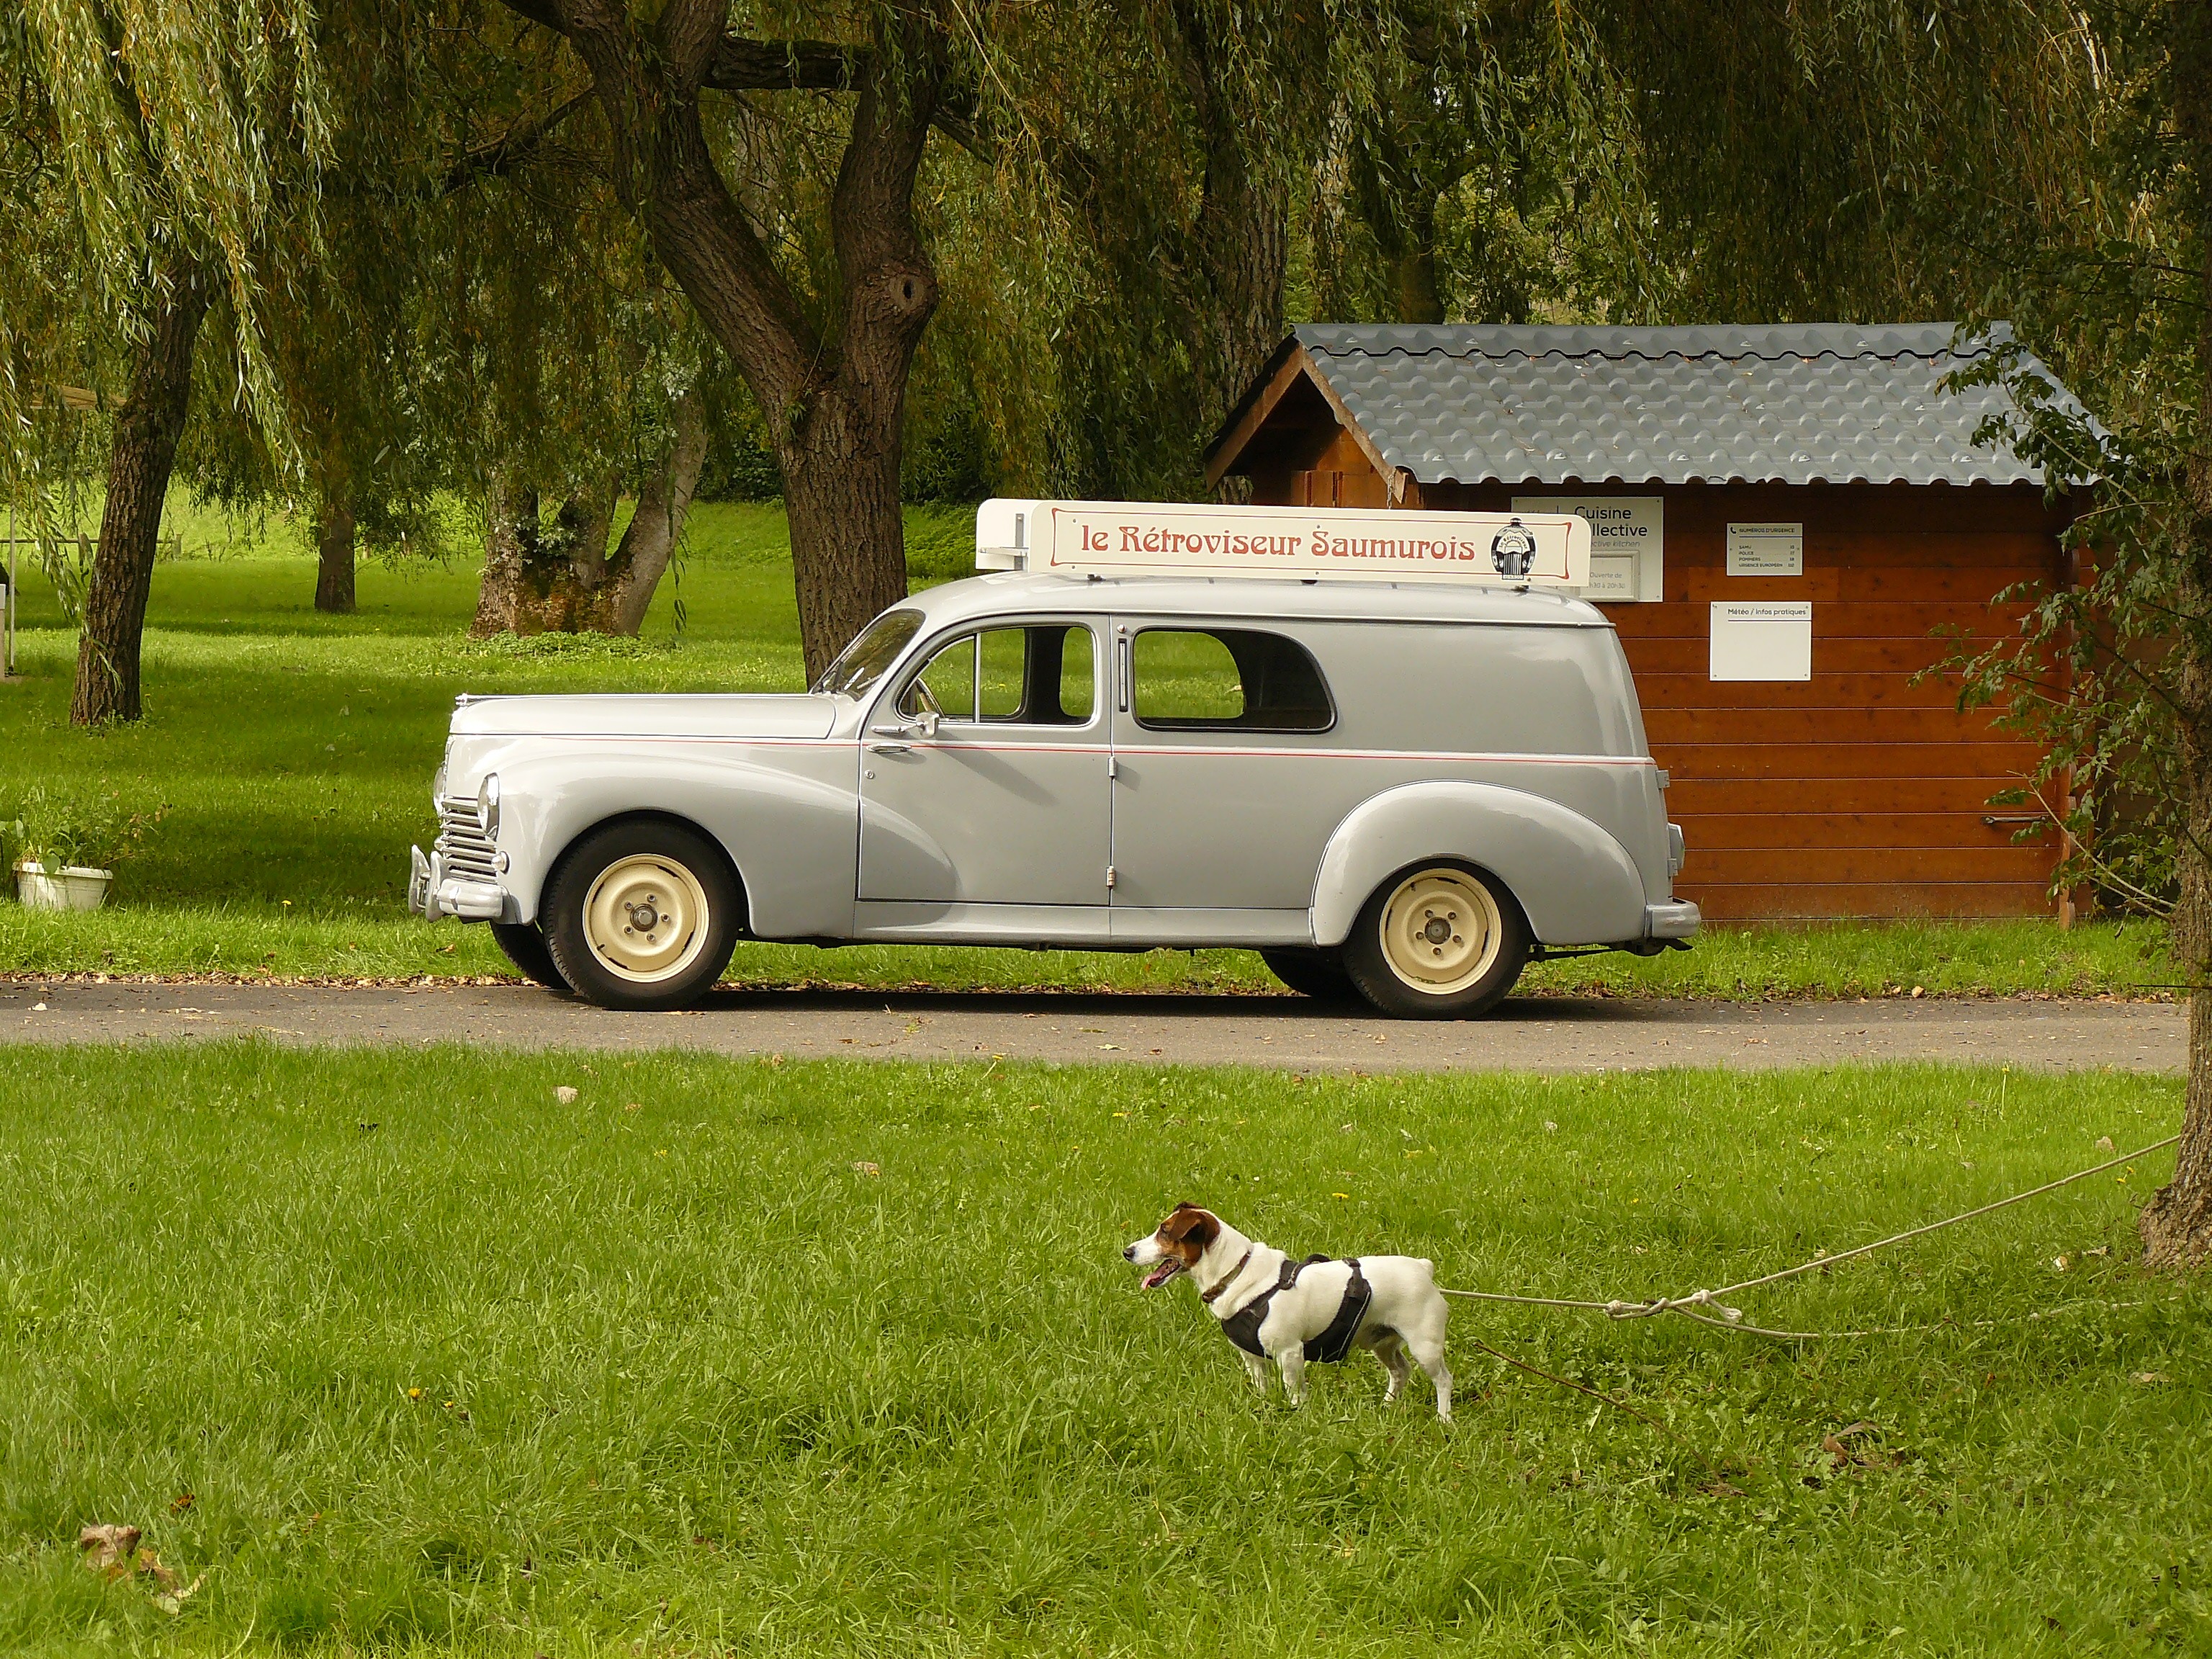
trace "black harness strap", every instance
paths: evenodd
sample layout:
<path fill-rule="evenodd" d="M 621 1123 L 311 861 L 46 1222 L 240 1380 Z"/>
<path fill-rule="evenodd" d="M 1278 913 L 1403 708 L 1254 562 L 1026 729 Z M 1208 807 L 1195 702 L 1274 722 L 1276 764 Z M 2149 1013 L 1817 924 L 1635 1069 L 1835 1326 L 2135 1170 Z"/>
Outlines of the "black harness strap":
<path fill-rule="evenodd" d="M 1346 1260 L 1352 1273 L 1337 1313 L 1326 1330 L 1304 1343 L 1304 1357 L 1311 1363 L 1339 1363 L 1346 1358 L 1372 1299 L 1372 1288 L 1361 1272 L 1357 1258 Z M 1259 1294 L 1253 1300 L 1222 1322 L 1224 1333 L 1237 1347 L 1255 1357 L 1267 1357 L 1257 1334 L 1276 1294 L 1292 1287 L 1304 1267 L 1333 1260 L 1318 1254 L 1302 1261 L 1285 1261 L 1276 1284 Z"/>
<path fill-rule="evenodd" d="M 1346 1358 L 1372 1299 L 1372 1287 L 1362 1274 L 1358 1259 L 1347 1259 L 1350 1275 L 1338 1313 L 1327 1328 L 1317 1337 L 1308 1340 L 1304 1346 L 1305 1358 L 1309 1362 L 1339 1363 Z"/>

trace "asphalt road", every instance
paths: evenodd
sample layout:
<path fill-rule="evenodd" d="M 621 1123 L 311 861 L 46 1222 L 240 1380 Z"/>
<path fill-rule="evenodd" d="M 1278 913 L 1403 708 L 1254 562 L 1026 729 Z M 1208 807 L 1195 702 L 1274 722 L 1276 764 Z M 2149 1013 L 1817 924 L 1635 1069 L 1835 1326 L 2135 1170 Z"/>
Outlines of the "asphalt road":
<path fill-rule="evenodd" d="M 1249 1064 L 1297 1069 L 1601 1071 L 1679 1066 L 1773 1066 L 1917 1060 L 2180 1072 L 2185 1060 L 2185 1009 L 2173 1004 L 1946 999 L 1751 1004 L 1590 998 L 1512 999 L 1490 1020 L 1458 1024 L 1395 1023 L 1360 1010 L 1327 1010 L 1297 996 L 721 991 L 702 1011 L 671 1014 L 611 1013 L 531 987 L 451 985 L 340 988 L 283 985 L 0 981 L 0 1042 L 122 1042 L 257 1036 L 288 1044 L 418 1044 L 453 1040 L 531 1049 L 686 1048 L 727 1054 L 899 1059 Z"/>

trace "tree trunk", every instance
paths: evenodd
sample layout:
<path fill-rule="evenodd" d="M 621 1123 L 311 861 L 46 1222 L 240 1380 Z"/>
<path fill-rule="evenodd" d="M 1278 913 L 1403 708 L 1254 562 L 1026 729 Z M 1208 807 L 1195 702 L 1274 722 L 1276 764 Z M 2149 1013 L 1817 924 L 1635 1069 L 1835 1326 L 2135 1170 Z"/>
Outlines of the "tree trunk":
<path fill-rule="evenodd" d="M 1213 34 L 1217 16 L 1196 0 L 1173 0 L 1176 72 L 1194 113 L 1204 154 L 1202 189 L 1193 231 L 1201 282 L 1188 309 L 1191 348 L 1199 372 L 1200 425 L 1209 430 L 1225 416 L 1281 343 L 1285 331 L 1284 296 L 1289 252 L 1288 192 L 1283 181 L 1255 167 L 1249 123 L 1231 102 L 1228 53 Z"/>
<path fill-rule="evenodd" d="M 1404 324 L 1442 324 L 1446 319 L 1438 283 L 1436 250 L 1436 201 L 1424 193 L 1406 202 L 1399 228 L 1399 243 L 1392 259 L 1396 319 Z"/>
<path fill-rule="evenodd" d="M 774 446 L 783 469 L 806 672 L 816 676 L 876 612 L 906 592 L 902 535 L 897 508 L 901 423 L 911 360 L 937 302 L 939 286 L 914 214 L 915 182 L 945 73 L 946 19 L 932 5 L 876 12 L 876 40 L 854 71 L 855 107 L 830 206 L 830 230 L 837 264 L 836 307 L 818 329 L 730 191 L 707 140 L 699 109 L 700 88 L 727 40 L 728 5 L 711 0 L 662 11 L 659 33 L 649 50 L 623 9 L 606 0 L 567 0 L 552 15 L 594 76 L 610 137 L 614 184 L 644 222 L 654 250 L 770 417 Z"/>
<path fill-rule="evenodd" d="M 635 512 L 609 564 L 601 599 L 601 626 L 611 633 L 634 637 L 638 635 L 656 590 L 681 538 L 707 451 L 707 433 L 702 398 L 696 388 L 680 398 L 674 410 L 675 436 L 665 464 L 646 482 Z"/>
<path fill-rule="evenodd" d="M 194 345 L 211 294 L 205 275 L 191 264 L 173 261 L 158 272 L 147 336 L 137 344 L 129 391 L 115 417 L 100 532 L 85 605 L 70 720 L 75 725 L 89 726 L 140 719 L 143 630 L 165 499 L 188 406 Z"/>
<path fill-rule="evenodd" d="M 530 586 L 541 559 L 538 489 L 505 467 L 495 471 L 486 497 L 486 559 L 480 580 L 479 602 L 469 631 L 478 638 L 502 632 L 534 633 L 543 629 L 528 625 L 537 612 Z"/>
<path fill-rule="evenodd" d="M 599 630 L 600 592 L 606 569 L 605 545 L 615 494 L 611 479 L 578 486 L 566 497 L 550 534 L 539 527 L 539 491 L 504 467 L 495 477 L 487 498 L 487 550 L 477 605 L 469 632 L 477 638 L 508 631 L 520 635 Z"/>
<path fill-rule="evenodd" d="M 2184 629 L 2179 635 L 2185 657 L 2179 677 L 2181 757 L 2190 793 L 2188 831 L 2180 850 L 2180 896 L 2172 927 L 2172 951 L 2190 986 L 2189 1066 L 2182 1132 L 2173 1180 L 2153 1195 L 2139 1219 L 2148 1266 L 2195 1267 L 2212 1256 L 2212 864 L 2205 850 L 2212 848 L 2212 661 L 2198 641 L 2200 629 Z M 2188 529 L 2179 586 L 2182 616 L 2212 618 L 2212 307 L 2199 307 L 2198 403 L 2195 443 L 2185 469 Z M 2170 63 L 2178 132 L 2191 173 L 2201 179 L 2212 165 L 2212 0 L 2184 0 L 2172 8 Z M 2201 272 L 2212 254 L 2212 200 L 2198 191 L 2195 264 Z"/>
<path fill-rule="evenodd" d="M 868 419 L 837 406 L 841 398 L 819 398 L 805 434 L 811 444 L 778 443 L 776 453 L 783 471 L 806 678 L 810 685 L 867 622 L 906 595 L 896 417 Z"/>
<path fill-rule="evenodd" d="M 313 606 L 318 611 L 332 614 L 353 614 L 356 608 L 355 555 L 356 519 L 350 508 L 326 499 L 319 509 L 313 527 L 319 563 Z"/>

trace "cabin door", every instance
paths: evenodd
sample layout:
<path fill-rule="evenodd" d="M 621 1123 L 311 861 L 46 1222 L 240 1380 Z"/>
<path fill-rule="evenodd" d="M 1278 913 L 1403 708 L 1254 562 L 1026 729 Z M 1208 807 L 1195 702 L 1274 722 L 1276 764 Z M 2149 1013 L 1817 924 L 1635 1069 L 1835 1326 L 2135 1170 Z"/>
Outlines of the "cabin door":
<path fill-rule="evenodd" d="M 874 714 L 862 736 L 860 898 L 863 901 L 1102 907 L 1108 902 L 1109 750 L 1098 639 L 1089 623 L 1060 619 L 994 624 L 944 641 Z M 934 716 L 934 732 L 895 733 L 898 720 Z"/>

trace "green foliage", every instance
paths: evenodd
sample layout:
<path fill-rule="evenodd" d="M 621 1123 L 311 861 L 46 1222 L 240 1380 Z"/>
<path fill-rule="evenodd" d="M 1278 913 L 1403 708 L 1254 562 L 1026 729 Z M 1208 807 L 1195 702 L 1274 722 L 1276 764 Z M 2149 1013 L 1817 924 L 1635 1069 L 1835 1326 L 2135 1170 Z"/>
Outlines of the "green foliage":
<path fill-rule="evenodd" d="M 2198 1581 L 2212 1563 L 2202 1281 L 2142 1275 L 2125 1263 L 2135 1207 L 2161 1159 L 1758 1297 L 1758 1314 L 1802 1328 L 1935 1324 L 1909 1338 L 1781 1347 L 1670 1323 L 1455 1306 L 1455 1427 L 1409 1400 L 1386 1408 L 1374 1364 L 1316 1368 L 1305 1411 L 1260 1397 L 1190 1294 L 1140 1291 L 1118 1248 L 1188 1196 L 1290 1250 L 1405 1250 L 1432 1257 L 1443 1283 L 1577 1296 L 1641 1296 L 1744 1278 L 2020 1190 L 2171 1130 L 2180 1091 L 2169 1080 L 1923 1067 L 1588 1079 L 1299 1079 L 1255 1072 L 731 1062 L 685 1055 L 296 1049 L 222 1045 L 12 1050 L 0 1089 L 0 1384 L 10 1455 L 0 1462 L 0 1642 L 23 1653 L 99 1647 L 211 1656 L 274 1647 L 476 1655 L 741 1649 L 763 1655 L 977 1652 L 1721 1655 L 2200 1650 L 2212 1638 Z M 88 1519 L 128 1522 L 198 1590 L 174 1616 L 79 1565 L 75 1534 Z M 1501 1364 L 1477 1341 L 1626 1401 L 1663 1430 Z"/>
<path fill-rule="evenodd" d="M 2037 464 L 2076 514 L 2069 538 L 2072 580 L 2005 596 L 2029 605 L 2016 633 L 1980 647 L 1961 641 L 1954 657 L 1966 707 L 1990 707 L 2044 747 L 2044 762 L 2019 795 L 2069 832 L 2058 881 L 2094 883 L 2113 905 L 2160 915 L 2173 908 L 2187 862 L 2209 860 L 2191 802 L 2202 794 L 2202 740 L 2192 759 L 2188 726 L 2204 718 L 2192 678 L 2212 657 L 2212 594 L 2201 574 L 2205 532 L 2191 471 L 2203 467 L 2205 239 L 2202 170 L 2212 150 L 2192 150 L 2176 111 L 2203 74 L 2182 62 L 2192 26 L 2175 6 L 2122 0 L 2084 9 L 2069 35 L 2095 73 L 2086 86 L 2062 73 L 2053 79 L 2073 90 L 2078 115 L 2047 132 L 2024 173 L 2042 200 L 2033 215 L 1977 211 L 1974 233 L 2011 269 L 1975 309 L 1985 316 L 2012 309 L 2087 406 L 2058 396 L 2016 345 L 1995 353 L 1969 378 L 2006 384 L 2021 411 L 1983 434 Z"/>
<path fill-rule="evenodd" d="M 51 873 L 69 866 L 110 868 L 133 854 L 153 823 L 160 822 L 161 808 L 146 813 L 129 811 L 117 794 L 92 792 L 67 794 L 35 782 L 9 798 L 0 798 L 0 860 L 9 866 L 34 861 Z"/>
<path fill-rule="evenodd" d="M 268 228 L 279 198 L 314 200 L 316 175 L 331 156 L 326 85 L 318 46 L 316 9 L 278 0 L 235 6 L 203 0 L 25 0 L 0 30 L 0 73 L 10 119 L 0 122 L 0 198 L 16 231 L 0 244 L 0 301 L 9 312 L 9 351 L 0 385 L 3 480 L 37 526 L 57 474 L 87 458 L 62 387 L 89 386 L 112 406 L 121 391 L 131 344 L 143 337 L 158 292 L 197 269 L 216 278 L 231 305 L 235 349 L 228 394 L 265 415 L 281 407 L 276 372 L 254 307 L 268 274 Z"/>

